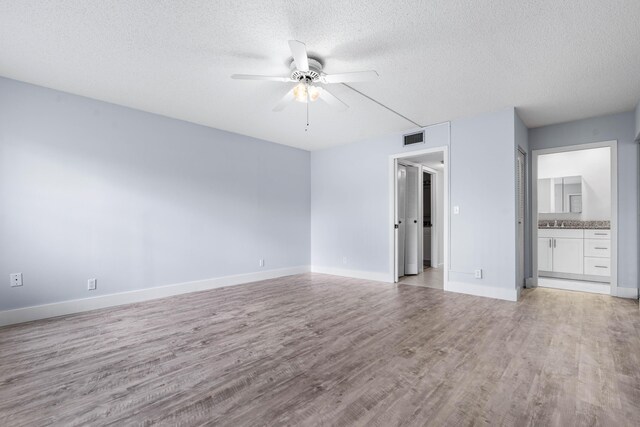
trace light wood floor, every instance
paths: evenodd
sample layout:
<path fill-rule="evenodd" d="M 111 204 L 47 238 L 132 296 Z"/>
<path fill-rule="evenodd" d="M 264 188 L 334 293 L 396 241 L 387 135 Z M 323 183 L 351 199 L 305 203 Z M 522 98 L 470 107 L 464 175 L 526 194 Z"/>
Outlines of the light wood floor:
<path fill-rule="evenodd" d="M 0 329 L 0 424 L 4 426 L 43 425 L 253 425 L 515 425 L 598 425 L 609 426 L 640 425 L 640 313 L 636 302 L 605 296 L 544 289 L 526 291 L 518 304 L 414 286 L 392 285 L 317 274 L 308 274 L 185 295 L 9 327 Z"/>
<path fill-rule="evenodd" d="M 417 275 L 410 275 L 404 276 L 399 279 L 400 284 L 426 287 L 443 290 L 444 279 L 442 267 L 438 268 L 426 267 L 423 272 Z"/>

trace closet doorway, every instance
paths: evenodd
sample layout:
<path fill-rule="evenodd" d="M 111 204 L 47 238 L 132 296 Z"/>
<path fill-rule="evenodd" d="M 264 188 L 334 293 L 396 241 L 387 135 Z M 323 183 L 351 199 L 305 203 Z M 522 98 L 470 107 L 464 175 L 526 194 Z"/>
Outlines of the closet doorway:
<path fill-rule="evenodd" d="M 392 196 L 391 204 L 392 234 L 390 235 L 394 281 L 405 284 L 443 289 L 446 273 L 448 230 L 448 171 L 445 147 L 435 149 L 423 150 L 391 156 L 390 160 Z"/>

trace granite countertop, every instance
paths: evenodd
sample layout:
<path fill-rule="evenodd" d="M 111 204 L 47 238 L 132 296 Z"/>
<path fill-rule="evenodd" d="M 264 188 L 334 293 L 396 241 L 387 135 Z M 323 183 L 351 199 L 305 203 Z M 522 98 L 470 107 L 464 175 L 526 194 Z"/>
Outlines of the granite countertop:
<path fill-rule="evenodd" d="M 538 228 L 541 229 L 604 229 L 610 229 L 610 220 L 602 221 L 597 221 L 567 220 L 562 220 L 538 220 Z M 557 222 L 557 225 L 553 225 Z"/>

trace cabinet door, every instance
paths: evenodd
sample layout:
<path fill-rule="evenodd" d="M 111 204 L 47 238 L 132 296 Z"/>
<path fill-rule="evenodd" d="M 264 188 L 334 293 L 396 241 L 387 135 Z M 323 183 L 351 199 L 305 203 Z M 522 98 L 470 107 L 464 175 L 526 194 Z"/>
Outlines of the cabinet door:
<path fill-rule="evenodd" d="M 552 238 L 538 238 L 538 270 L 552 272 Z"/>
<path fill-rule="evenodd" d="M 583 274 L 584 266 L 584 246 L 583 239 L 563 238 L 553 238 L 553 272 L 579 274 Z"/>

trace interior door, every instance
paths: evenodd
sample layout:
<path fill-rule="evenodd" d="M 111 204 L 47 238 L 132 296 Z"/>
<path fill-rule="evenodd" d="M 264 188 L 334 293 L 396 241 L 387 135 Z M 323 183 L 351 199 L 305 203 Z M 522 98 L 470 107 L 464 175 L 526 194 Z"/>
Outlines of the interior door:
<path fill-rule="evenodd" d="M 406 186 L 407 182 L 406 177 L 406 167 L 398 164 L 397 169 L 397 242 L 396 246 L 397 254 L 397 275 L 400 277 L 405 275 L 405 243 L 406 213 Z"/>
<path fill-rule="evenodd" d="M 553 238 L 553 272 L 579 274 L 583 274 L 584 270 L 584 246 L 583 239 L 575 238 Z"/>
<path fill-rule="evenodd" d="M 406 205 L 405 216 L 406 220 L 405 235 L 405 264 L 404 273 L 414 275 L 419 273 L 419 233 L 421 229 L 418 224 L 419 216 L 419 189 L 421 185 L 420 168 L 412 166 L 405 166 L 406 174 L 406 191 L 405 195 Z"/>
<path fill-rule="evenodd" d="M 516 167 L 517 201 L 518 205 L 517 210 L 517 254 L 518 258 L 517 273 L 517 286 L 523 286 L 525 281 L 525 239 L 524 234 L 525 226 L 526 194 L 526 172 L 525 155 L 522 151 L 518 150 L 517 153 Z"/>
<path fill-rule="evenodd" d="M 438 221 L 438 213 L 441 209 L 438 204 L 437 195 L 437 190 L 439 183 L 438 178 L 436 173 L 432 173 L 431 176 L 431 243 L 431 267 L 436 268 L 441 261 L 439 258 L 438 238 L 439 232 L 439 228 L 441 225 Z"/>

